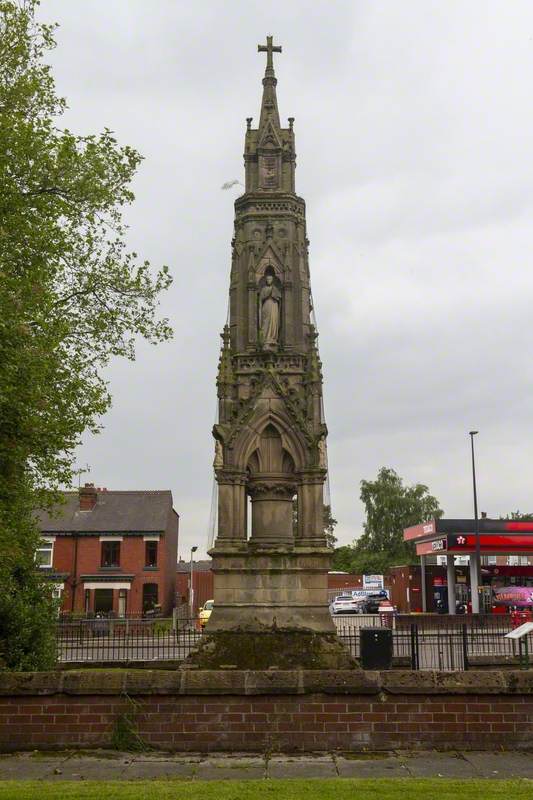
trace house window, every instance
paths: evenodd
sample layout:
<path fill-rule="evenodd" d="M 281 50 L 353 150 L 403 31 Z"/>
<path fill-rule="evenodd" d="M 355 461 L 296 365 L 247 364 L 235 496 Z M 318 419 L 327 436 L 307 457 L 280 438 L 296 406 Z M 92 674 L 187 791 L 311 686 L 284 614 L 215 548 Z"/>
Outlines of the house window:
<path fill-rule="evenodd" d="M 36 563 L 41 568 L 48 568 L 52 567 L 53 559 L 53 540 L 42 540 L 40 545 L 36 551 Z"/>
<path fill-rule="evenodd" d="M 118 567 L 120 564 L 120 541 L 102 541 L 101 560 L 101 567 Z"/>
<path fill-rule="evenodd" d="M 63 584 L 55 584 L 52 590 L 52 595 L 53 599 L 60 601 L 61 600 L 64 586 Z"/>
<path fill-rule="evenodd" d="M 157 567 L 158 545 L 158 541 L 145 541 L 145 566 L 153 568 Z"/>

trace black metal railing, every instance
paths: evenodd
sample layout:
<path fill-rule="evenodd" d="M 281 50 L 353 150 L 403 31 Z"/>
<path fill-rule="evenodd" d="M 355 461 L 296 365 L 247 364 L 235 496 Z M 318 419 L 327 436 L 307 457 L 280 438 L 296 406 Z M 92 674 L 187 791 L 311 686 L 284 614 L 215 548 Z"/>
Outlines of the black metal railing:
<path fill-rule="evenodd" d="M 440 670 L 444 671 L 465 670 L 478 666 L 519 665 L 519 647 L 516 641 L 506 638 L 505 634 L 512 630 L 508 620 L 493 620 L 477 627 L 464 621 L 447 626 L 442 624 L 432 625 L 425 621 L 420 626 L 419 621 L 401 625 L 392 629 L 393 655 L 392 666 L 416 670 Z M 337 634 L 355 658 L 360 658 L 360 626 L 352 625 L 350 620 L 343 623 L 336 622 Z M 533 652 L 533 635 L 529 634 L 527 645 Z M 376 616 L 376 625 L 383 621 Z"/>
<path fill-rule="evenodd" d="M 356 615 L 335 620 L 338 636 L 355 658 L 360 659 L 360 628 L 386 626 L 391 628 L 393 655 L 392 667 L 416 670 L 466 670 L 479 665 L 519 664 L 519 644 L 504 637 L 511 629 L 510 619 L 494 617 L 476 625 L 466 617 L 453 618 L 446 624 L 442 618 L 424 619 L 411 617 L 408 625 L 405 617 L 398 619 L 377 615 Z M 57 626 L 57 657 L 60 664 L 90 664 L 183 661 L 198 644 L 203 634 L 197 619 L 181 618 L 126 619 L 100 618 L 60 622 Z M 527 642 L 529 651 L 533 653 L 533 634 Z"/>
<path fill-rule="evenodd" d="M 100 619 L 85 619 L 72 622 L 58 624 L 56 637 L 58 662 L 63 663 L 92 663 L 174 661 L 183 661 L 200 640 L 202 633 L 195 621 L 181 619 L 174 623 L 172 619 L 159 618 L 151 619 Z"/>

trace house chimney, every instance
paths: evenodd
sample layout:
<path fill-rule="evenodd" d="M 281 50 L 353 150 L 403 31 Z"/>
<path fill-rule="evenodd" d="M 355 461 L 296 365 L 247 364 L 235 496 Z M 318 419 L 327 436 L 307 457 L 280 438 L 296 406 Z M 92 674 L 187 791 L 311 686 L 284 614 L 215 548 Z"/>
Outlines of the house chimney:
<path fill-rule="evenodd" d="M 93 483 L 85 483 L 85 485 L 79 489 L 79 507 L 80 511 L 91 511 L 95 507 L 97 500 L 97 491 Z"/>

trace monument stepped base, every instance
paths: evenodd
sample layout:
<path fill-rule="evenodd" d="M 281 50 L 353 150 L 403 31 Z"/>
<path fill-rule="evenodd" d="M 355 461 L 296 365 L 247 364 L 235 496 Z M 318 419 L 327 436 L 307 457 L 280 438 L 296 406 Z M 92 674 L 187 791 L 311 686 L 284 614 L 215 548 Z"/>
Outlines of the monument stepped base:
<path fill-rule="evenodd" d="M 198 668 L 204 670 L 217 670 L 227 668 L 243 670 L 296 669 L 343 670 L 358 669 L 358 665 L 335 634 L 308 632 L 300 630 L 280 630 L 272 629 L 259 632 L 242 629 L 209 633 L 204 636 L 197 650 L 192 653 L 184 664 L 184 668 Z"/>

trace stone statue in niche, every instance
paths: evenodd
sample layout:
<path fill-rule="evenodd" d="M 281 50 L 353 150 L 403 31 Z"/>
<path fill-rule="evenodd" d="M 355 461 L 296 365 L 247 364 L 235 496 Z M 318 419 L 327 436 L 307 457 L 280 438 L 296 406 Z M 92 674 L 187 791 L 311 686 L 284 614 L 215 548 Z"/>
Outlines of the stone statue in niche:
<path fill-rule="evenodd" d="M 326 442 L 324 437 L 319 438 L 318 446 L 319 462 L 319 466 L 323 468 L 327 468 L 327 457 Z"/>
<path fill-rule="evenodd" d="M 274 276 L 272 272 L 267 272 L 265 276 L 265 283 L 259 293 L 259 326 L 261 334 L 261 341 L 265 349 L 272 349 L 277 347 L 279 339 L 281 293 L 274 282 Z"/>
<path fill-rule="evenodd" d="M 215 453 L 214 460 L 213 464 L 214 468 L 221 468 L 224 462 L 223 455 L 223 445 L 219 440 L 215 440 Z"/>

